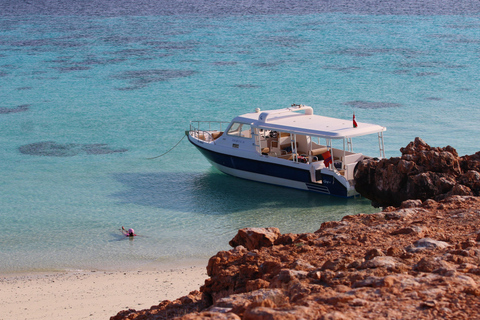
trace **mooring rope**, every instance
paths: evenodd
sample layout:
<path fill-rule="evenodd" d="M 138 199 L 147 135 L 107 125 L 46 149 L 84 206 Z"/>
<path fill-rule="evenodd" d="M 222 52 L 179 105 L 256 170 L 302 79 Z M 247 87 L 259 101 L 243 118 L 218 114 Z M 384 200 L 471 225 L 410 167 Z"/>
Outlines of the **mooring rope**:
<path fill-rule="evenodd" d="M 176 144 L 170 149 L 164 153 L 158 156 L 153 157 L 149 158 L 146 159 L 150 160 L 155 159 L 161 157 L 165 155 L 171 151 L 180 144 L 180 142 L 184 139 L 186 135 L 185 135 L 180 139 L 181 140 L 176 143 L 178 144 Z"/>

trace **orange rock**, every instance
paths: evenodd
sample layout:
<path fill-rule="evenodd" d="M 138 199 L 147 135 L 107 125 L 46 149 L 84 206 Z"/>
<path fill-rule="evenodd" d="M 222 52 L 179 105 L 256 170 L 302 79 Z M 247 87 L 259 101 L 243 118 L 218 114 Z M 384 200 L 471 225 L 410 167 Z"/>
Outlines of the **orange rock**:
<path fill-rule="evenodd" d="M 280 232 L 278 228 L 246 228 L 238 231 L 237 235 L 228 243 L 233 247 L 241 245 L 245 247 L 249 250 L 258 249 L 265 246 L 272 246 L 280 235 Z"/>

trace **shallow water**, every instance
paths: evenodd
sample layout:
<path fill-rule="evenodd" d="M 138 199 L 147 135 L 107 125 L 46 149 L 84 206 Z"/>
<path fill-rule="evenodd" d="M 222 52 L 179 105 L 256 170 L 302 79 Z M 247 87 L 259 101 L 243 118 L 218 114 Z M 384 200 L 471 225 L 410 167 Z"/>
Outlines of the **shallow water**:
<path fill-rule="evenodd" d="M 133 4 L 125 0 L 118 8 L 102 9 L 108 3 L 97 0 L 89 7 L 11 7 L 0 19 L 0 102 L 2 198 L 0 222 L 4 236 L 0 240 L 0 268 L 1 272 L 43 270 L 86 269 L 118 269 L 207 259 L 218 251 L 229 249 L 228 242 L 239 228 L 277 226 L 283 232 L 314 232 L 323 221 L 338 220 L 348 214 L 377 212 L 366 199 L 339 199 L 236 179 L 215 171 L 185 139 L 169 153 L 157 159 L 147 159 L 166 152 L 181 140 L 191 120 L 229 120 L 236 115 L 252 111 L 257 107 L 264 109 L 283 108 L 295 103 L 310 105 L 317 114 L 350 119 L 354 111 L 358 122 L 372 122 L 386 126 L 385 139 L 387 157 L 398 156 L 400 150 L 418 135 L 432 146 L 454 145 L 460 155 L 478 152 L 479 55 L 480 21 L 474 13 L 459 15 L 435 15 L 436 10 L 419 15 L 380 14 L 349 1 L 342 13 L 319 9 L 308 2 L 289 8 L 286 3 L 252 9 L 250 13 L 228 12 L 229 2 L 221 9 L 204 8 L 205 12 L 171 6 L 176 15 L 167 15 L 161 5 L 149 15 L 135 16 Z M 356 140 L 354 150 L 376 156 L 376 140 Z M 118 229 L 122 226 L 134 228 L 140 236 L 132 241 L 123 238 Z M 139 13 L 146 14 L 148 3 L 138 2 Z"/>

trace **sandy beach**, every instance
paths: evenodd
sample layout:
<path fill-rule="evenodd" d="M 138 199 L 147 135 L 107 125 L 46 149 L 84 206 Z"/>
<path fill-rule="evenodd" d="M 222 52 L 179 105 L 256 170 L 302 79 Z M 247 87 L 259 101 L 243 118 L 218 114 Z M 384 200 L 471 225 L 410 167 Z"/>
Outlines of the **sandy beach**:
<path fill-rule="evenodd" d="M 4 275 L 0 277 L 0 320 L 38 319 L 107 319 L 125 309 L 146 309 L 164 300 L 174 300 L 194 290 L 198 290 L 207 277 L 205 266 L 197 266 L 172 268 L 163 270 L 121 271 L 90 271 L 22 274 Z"/>

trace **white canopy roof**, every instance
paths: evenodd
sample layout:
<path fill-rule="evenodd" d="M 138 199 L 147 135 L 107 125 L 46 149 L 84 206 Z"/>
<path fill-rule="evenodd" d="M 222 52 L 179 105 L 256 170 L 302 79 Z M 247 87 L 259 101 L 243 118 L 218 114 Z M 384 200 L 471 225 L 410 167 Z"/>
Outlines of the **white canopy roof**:
<path fill-rule="evenodd" d="M 360 122 L 357 122 L 358 126 L 353 128 L 353 120 L 347 120 L 316 115 L 313 114 L 313 108 L 306 106 L 301 105 L 288 108 L 261 112 L 249 113 L 236 117 L 233 121 L 247 123 L 257 127 L 270 130 L 294 133 L 330 139 L 340 139 L 366 135 L 385 131 L 386 128 L 378 125 Z M 304 113 L 298 111 L 305 111 Z"/>

